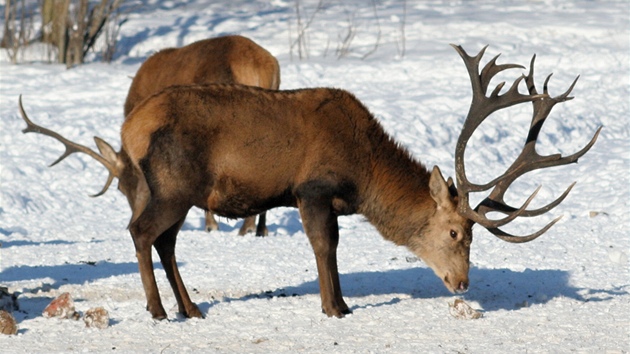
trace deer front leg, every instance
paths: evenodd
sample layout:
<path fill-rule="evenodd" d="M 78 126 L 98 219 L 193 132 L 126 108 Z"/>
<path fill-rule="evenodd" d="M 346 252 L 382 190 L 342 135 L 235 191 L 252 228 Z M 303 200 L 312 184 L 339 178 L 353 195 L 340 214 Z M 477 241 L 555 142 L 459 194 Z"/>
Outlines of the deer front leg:
<path fill-rule="evenodd" d="M 351 313 L 342 296 L 337 265 L 336 249 L 337 249 L 339 238 L 337 218 L 332 212 L 330 203 L 326 201 L 301 201 L 299 206 L 305 231 L 313 248 L 315 254 L 318 272 L 322 309 L 325 314 L 330 317 L 334 316 L 340 318 L 347 314 Z"/>
<path fill-rule="evenodd" d="M 188 318 L 194 317 L 203 318 L 203 315 L 196 305 L 192 302 L 186 289 L 178 269 L 175 256 L 175 250 L 176 238 L 179 231 L 185 220 L 185 216 L 159 236 L 155 242 L 154 246 L 159 255 L 162 264 L 177 301 L 178 305 L 178 309 L 181 314 Z"/>

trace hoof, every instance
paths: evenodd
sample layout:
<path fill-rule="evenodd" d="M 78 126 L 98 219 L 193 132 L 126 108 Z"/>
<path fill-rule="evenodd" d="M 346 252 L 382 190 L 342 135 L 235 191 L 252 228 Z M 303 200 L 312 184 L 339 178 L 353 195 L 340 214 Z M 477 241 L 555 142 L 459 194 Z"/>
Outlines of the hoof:
<path fill-rule="evenodd" d="M 206 226 L 205 231 L 207 232 L 218 231 L 218 227 L 214 226 Z"/>
<path fill-rule="evenodd" d="M 349 309 L 342 310 L 340 309 L 332 309 L 328 311 L 322 308 L 322 313 L 326 314 L 329 317 L 334 317 L 341 318 L 346 317 L 344 316 L 350 314 L 353 312 Z"/>
<path fill-rule="evenodd" d="M 167 315 L 165 311 L 162 306 L 158 306 L 160 307 L 156 309 L 151 309 L 147 304 L 147 312 L 148 310 L 151 314 L 153 319 L 156 320 L 162 320 L 167 319 Z"/>
<path fill-rule="evenodd" d="M 248 233 L 250 233 L 256 231 L 252 228 L 240 228 L 238 234 L 240 236 L 244 236 Z"/>
<path fill-rule="evenodd" d="M 203 315 L 196 305 L 194 305 L 194 307 L 182 313 L 186 318 L 199 318 L 203 319 L 204 317 Z"/>
<path fill-rule="evenodd" d="M 166 314 L 152 314 L 152 318 L 155 320 L 160 320 L 158 321 L 166 320 L 168 318 Z"/>
<path fill-rule="evenodd" d="M 268 231 L 266 227 L 262 230 L 256 230 L 256 236 L 259 237 L 263 237 L 268 236 Z"/>

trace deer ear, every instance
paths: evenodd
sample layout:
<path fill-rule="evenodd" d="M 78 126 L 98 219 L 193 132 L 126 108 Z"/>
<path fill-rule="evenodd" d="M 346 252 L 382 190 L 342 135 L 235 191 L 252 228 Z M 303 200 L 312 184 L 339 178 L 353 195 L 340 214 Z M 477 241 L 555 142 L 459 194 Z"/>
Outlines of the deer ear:
<path fill-rule="evenodd" d="M 151 198 L 151 193 L 143 173 L 138 174 L 138 179 L 132 207 L 132 216 L 130 224 L 137 220 L 139 216 L 143 213 Z"/>
<path fill-rule="evenodd" d="M 434 166 L 430 177 L 429 186 L 430 194 L 439 207 L 445 208 L 453 205 L 450 192 L 447 183 L 442 175 L 440 170 L 438 166 Z"/>
<path fill-rule="evenodd" d="M 98 137 L 94 136 L 94 140 L 102 156 L 114 166 L 116 166 L 117 165 L 118 155 L 111 145 L 102 139 Z"/>
<path fill-rule="evenodd" d="M 447 186 L 448 186 L 451 197 L 455 198 L 458 197 L 458 192 L 454 182 L 452 178 L 450 176 L 447 181 Z"/>

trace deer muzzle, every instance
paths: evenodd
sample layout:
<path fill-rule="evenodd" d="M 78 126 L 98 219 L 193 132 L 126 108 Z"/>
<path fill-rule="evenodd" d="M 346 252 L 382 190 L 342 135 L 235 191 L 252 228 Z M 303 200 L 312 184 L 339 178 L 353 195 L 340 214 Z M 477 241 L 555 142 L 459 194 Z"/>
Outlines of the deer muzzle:
<path fill-rule="evenodd" d="M 464 293 L 468 291 L 469 284 L 468 275 L 462 276 L 455 276 L 449 273 L 443 277 L 443 281 L 448 290 L 453 293 L 459 294 Z"/>

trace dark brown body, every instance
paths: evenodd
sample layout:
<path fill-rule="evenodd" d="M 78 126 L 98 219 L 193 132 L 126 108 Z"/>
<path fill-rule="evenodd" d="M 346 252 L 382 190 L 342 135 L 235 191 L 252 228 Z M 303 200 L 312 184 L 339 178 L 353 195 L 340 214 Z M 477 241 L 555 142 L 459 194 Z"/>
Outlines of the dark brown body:
<path fill-rule="evenodd" d="M 373 179 L 371 167 L 377 163 L 386 165 L 401 178 L 416 186 L 425 199 L 428 195 L 426 188 L 430 174 L 422 165 L 410 163 L 410 157 L 392 142 L 369 112 L 350 94 L 342 90 L 320 89 L 274 92 L 227 85 L 172 87 L 147 101 L 132 115 L 128 116 L 123 126 L 123 148 L 142 169 L 150 188 L 171 199 L 181 199 L 192 205 L 208 209 L 228 217 L 245 217 L 276 206 L 298 206 L 298 196 L 314 189 L 336 200 L 334 212 L 339 215 L 357 213 L 364 202 L 360 196 L 366 194 Z M 257 131 L 259 135 L 237 140 L 233 138 L 245 130 Z M 168 184 L 169 180 L 186 180 L 186 185 Z M 153 194 L 152 199 L 162 197 Z M 388 181 L 395 176 L 387 175 Z"/>
<path fill-rule="evenodd" d="M 131 84 L 124 107 L 125 117 L 144 99 L 170 86 L 180 85 L 218 83 L 231 84 L 240 84 L 278 90 L 280 82 L 280 69 L 277 61 L 274 56 L 251 40 L 242 36 L 234 35 L 203 40 L 188 45 L 180 48 L 170 48 L 161 50 L 150 57 L 140 67 Z M 243 235 L 255 228 L 255 215 L 246 219 L 239 233 Z M 206 215 L 206 227 L 208 231 L 218 229 L 218 225 L 209 211 Z M 267 234 L 265 222 L 265 213 L 260 218 L 256 234 L 261 236 Z"/>
<path fill-rule="evenodd" d="M 247 217 L 276 206 L 294 206 L 299 208 L 305 230 L 315 251 L 319 273 L 323 311 L 331 316 L 341 316 L 349 310 L 342 297 L 337 270 L 336 251 L 338 240 L 337 216 L 356 213 L 364 214 L 386 238 L 400 245 L 406 245 L 419 256 L 429 259 L 430 266 L 448 261 L 445 245 L 461 254 L 453 264 L 440 270 L 440 275 L 453 290 L 467 289 L 468 256 L 471 223 L 456 215 L 442 225 L 434 225 L 439 213 L 429 190 L 431 173 L 391 139 L 364 106 L 348 92 L 332 89 L 314 89 L 291 91 L 270 91 L 243 86 L 209 85 L 170 88 L 142 103 L 128 116 L 122 128 L 123 151 L 131 160 L 126 167 L 147 178 L 136 185 L 124 185 L 129 178 L 121 178 L 120 187 L 124 194 L 141 196 L 129 204 L 135 205 L 130 230 L 136 243 L 143 281 L 148 294 L 158 293 L 153 279 L 145 279 L 145 275 L 152 276 L 150 257 L 151 245 L 155 243 L 157 250 L 161 239 L 172 242 L 188 211 L 194 205 L 228 217 Z M 154 316 L 164 313 L 160 303 L 148 295 L 149 308 Z M 453 240 L 448 232 L 454 228 L 460 231 L 459 240 Z M 257 135 L 242 138 L 241 131 L 258 131 Z M 427 239 L 423 233 L 442 234 L 441 238 Z M 446 186 L 442 193 L 450 200 Z"/>

